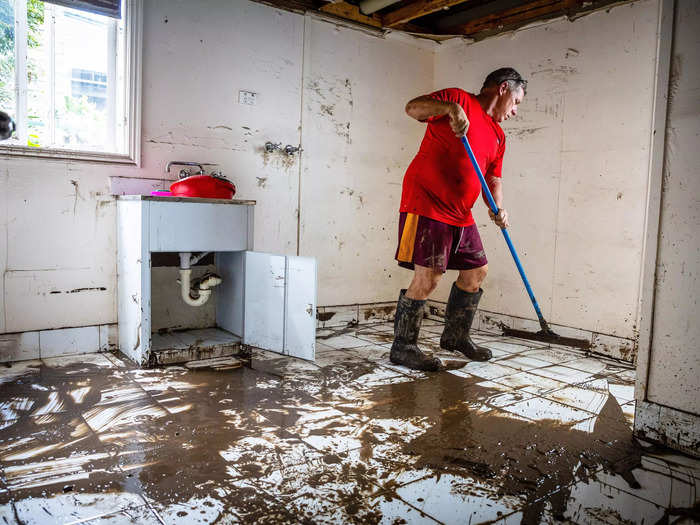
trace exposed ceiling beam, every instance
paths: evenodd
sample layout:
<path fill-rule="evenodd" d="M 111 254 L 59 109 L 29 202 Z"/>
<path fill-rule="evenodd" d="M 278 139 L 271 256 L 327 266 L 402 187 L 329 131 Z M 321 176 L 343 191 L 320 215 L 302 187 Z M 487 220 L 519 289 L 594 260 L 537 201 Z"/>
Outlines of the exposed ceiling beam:
<path fill-rule="evenodd" d="M 366 15 L 370 15 L 385 8 L 398 2 L 400 0 L 362 0 L 359 4 L 360 12 Z"/>
<path fill-rule="evenodd" d="M 416 0 L 416 1 L 392 11 L 382 16 L 382 24 L 386 27 L 393 27 L 441 10 L 449 9 L 451 7 L 465 2 L 469 0 Z"/>
<path fill-rule="evenodd" d="M 361 13 L 359 7 L 342 1 L 334 3 L 329 3 L 319 8 L 320 12 L 331 14 L 348 20 L 375 27 L 380 28 L 383 26 L 378 15 L 367 16 Z"/>
<path fill-rule="evenodd" d="M 454 13 L 448 13 L 444 16 L 440 17 L 434 24 L 435 29 L 442 31 L 462 25 L 476 19 L 500 12 L 526 4 L 528 0 L 495 0 L 475 6 L 464 6 L 464 8 Z"/>
<path fill-rule="evenodd" d="M 429 34 L 433 33 L 432 29 L 426 27 L 411 23 L 406 23 L 404 24 L 400 24 L 393 27 L 390 29 L 412 33 L 425 34 Z"/>
<path fill-rule="evenodd" d="M 521 25 L 531 21 L 537 20 L 565 13 L 576 8 L 581 4 L 581 0 L 536 0 L 523 5 L 495 13 L 472 20 L 464 24 L 448 28 L 446 32 L 452 34 L 471 35 L 482 32 L 500 30 L 506 27 Z"/>

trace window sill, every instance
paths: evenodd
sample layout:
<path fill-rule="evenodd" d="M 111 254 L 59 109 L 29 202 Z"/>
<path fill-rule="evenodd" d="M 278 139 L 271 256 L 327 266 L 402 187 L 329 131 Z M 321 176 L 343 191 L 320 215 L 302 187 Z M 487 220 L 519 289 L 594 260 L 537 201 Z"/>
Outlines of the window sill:
<path fill-rule="evenodd" d="M 112 164 L 138 165 L 137 160 L 127 154 L 117 154 L 98 152 L 79 151 L 62 149 L 36 148 L 23 146 L 5 145 L 0 145 L 0 158 L 40 158 L 52 160 L 72 160 Z"/>

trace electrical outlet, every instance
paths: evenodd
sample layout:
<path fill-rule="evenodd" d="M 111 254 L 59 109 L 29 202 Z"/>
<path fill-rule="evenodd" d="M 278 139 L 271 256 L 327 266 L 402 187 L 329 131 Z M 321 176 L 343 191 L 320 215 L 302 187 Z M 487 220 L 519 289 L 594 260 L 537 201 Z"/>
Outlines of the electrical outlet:
<path fill-rule="evenodd" d="M 257 93 L 248 91 L 241 90 L 239 93 L 239 104 L 252 105 L 256 104 L 257 97 Z"/>

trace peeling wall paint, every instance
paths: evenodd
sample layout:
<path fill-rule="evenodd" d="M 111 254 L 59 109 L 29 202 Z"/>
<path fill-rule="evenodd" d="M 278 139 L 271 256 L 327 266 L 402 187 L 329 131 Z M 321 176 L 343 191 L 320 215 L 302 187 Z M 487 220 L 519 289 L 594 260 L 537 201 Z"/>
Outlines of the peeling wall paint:
<path fill-rule="evenodd" d="M 560 19 L 476 43 L 447 45 L 437 51 L 435 88 L 457 85 L 471 91 L 478 91 L 486 74 L 498 67 L 510 64 L 529 80 L 528 91 L 517 116 L 502 125 L 508 139 L 503 169 L 504 205 L 509 212 L 512 238 L 545 317 L 549 322 L 636 340 L 641 253 L 644 237 L 645 190 L 647 184 L 653 96 L 658 1 L 644 0 L 600 11 L 574 21 Z M 475 213 L 489 261 L 489 273 L 481 306 L 485 310 L 534 319 L 534 311 L 500 233 L 489 220 L 486 207 L 479 200 Z M 449 293 L 450 279 L 444 279 L 434 299 L 445 301 Z"/>

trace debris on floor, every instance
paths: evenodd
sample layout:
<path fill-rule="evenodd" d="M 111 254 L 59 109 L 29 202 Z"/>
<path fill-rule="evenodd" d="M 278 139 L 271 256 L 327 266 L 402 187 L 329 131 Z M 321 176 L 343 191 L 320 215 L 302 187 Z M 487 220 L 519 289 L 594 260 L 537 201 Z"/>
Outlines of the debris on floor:
<path fill-rule="evenodd" d="M 244 362 L 239 358 L 231 356 L 217 358 L 205 359 L 194 361 L 190 361 L 184 364 L 184 367 L 190 370 L 195 370 L 210 369 L 216 371 L 232 370 L 233 369 L 240 368 Z"/>
<path fill-rule="evenodd" d="M 413 371 L 390 363 L 391 324 L 385 323 L 319 333 L 315 364 L 255 350 L 250 360 L 235 368 L 235 358 L 209 360 L 155 369 L 137 369 L 112 354 L 92 354 L 17 363 L 0 371 L 0 523 L 391 523 L 547 523 L 565 519 L 573 523 L 668 523 L 680 515 L 696 520 L 700 469 L 698 461 L 643 446 L 632 438 L 634 370 L 626 363 L 588 356 L 584 351 L 476 332 L 473 339 L 493 350 L 492 362 L 471 362 L 462 369 L 434 374 Z M 442 324 L 426 319 L 420 343 L 438 349 Z"/>

